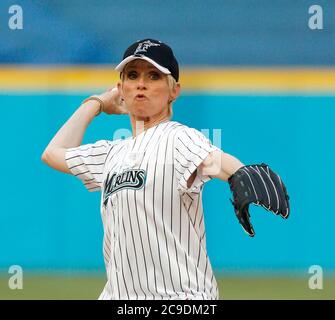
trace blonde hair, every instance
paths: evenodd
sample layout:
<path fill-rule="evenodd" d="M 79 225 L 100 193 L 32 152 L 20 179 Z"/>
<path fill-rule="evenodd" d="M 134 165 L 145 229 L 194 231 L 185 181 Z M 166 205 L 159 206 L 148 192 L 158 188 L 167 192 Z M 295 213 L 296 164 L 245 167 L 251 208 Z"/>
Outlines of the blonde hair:
<path fill-rule="evenodd" d="M 174 77 L 170 74 L 168 75 L 167 76 L 167 82 L 171 93 L 176 87 L 177 83 Z M 172 105 L 174 100 L 170 100 L 168 103 L 168 114 L 169 118 L 171 118 L 173 114 Z"/>

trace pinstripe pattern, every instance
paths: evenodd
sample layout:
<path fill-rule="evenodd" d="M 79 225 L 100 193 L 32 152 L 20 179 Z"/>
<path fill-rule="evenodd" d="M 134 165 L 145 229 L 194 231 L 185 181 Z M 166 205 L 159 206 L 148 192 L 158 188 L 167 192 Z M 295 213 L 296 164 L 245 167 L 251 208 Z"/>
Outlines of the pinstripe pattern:
<path fill-rule="evenodd" d="M 205 182 L 212 179 L 208 176 L 202 176 L 198 171 L 191 188 L 186 187 L 188 179 L 210 152 L 216 149 L 200 132 L 174 121 L 165 121 L 147 130 L 136 137 L 112 142 L 101 140 L 94 144 L 68 149 L 66 153 L 66 161 L 72 173 L 80 179 L 89 191 L 101 191 L 101 212 L 104 229 L 103 251 L 108 280 L 99 299 L 218 299 L 218 289 L 207 253 L 204 218 L 202 203 L 202 191 Z M 126 187 L 129 183 L 122 185 L 124 177 L 135 177 L 135 175 L 124 173 L 136 169 L 145 171 L 145 182 L 137 188 Z M 109 191 L 104 205 L 104 196 L 107 186 Z M 118 185 L 114 192 L 114 184 Z"/>

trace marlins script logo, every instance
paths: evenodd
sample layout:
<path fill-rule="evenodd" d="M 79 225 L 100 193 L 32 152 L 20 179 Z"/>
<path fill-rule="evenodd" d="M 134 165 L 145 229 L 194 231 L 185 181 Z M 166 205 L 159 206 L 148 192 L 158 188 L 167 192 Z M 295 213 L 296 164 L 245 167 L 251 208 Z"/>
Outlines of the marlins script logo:
<path fill-rule="evenodd" d="M 103 204 L 106 206 L 109 197 L 114 193 L 124 188 L 140 190 L 145 184 L 146 172 L 141 169 L 129 169 L 119 174 L 113 173 L 110 177 L 110 173 L 108 174 L 104 184 L 104 200 Z"/>

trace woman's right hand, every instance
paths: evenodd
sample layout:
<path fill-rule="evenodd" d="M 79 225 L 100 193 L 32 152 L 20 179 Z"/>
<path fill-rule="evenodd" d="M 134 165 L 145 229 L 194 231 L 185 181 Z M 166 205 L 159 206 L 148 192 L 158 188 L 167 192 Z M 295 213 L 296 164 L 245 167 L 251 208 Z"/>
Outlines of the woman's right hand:
<path fill-rule="evenodd" d="M 106 113 L 107 114 L 128 114 L 128 111 L 126 106 L 123 100 L 121 99 L 120 94 L 117 88 L 115 87 L 114 87 L 99 95 L 97 97 L 101 99 L 104 103 L 104 107 L 102 111 Z"/>

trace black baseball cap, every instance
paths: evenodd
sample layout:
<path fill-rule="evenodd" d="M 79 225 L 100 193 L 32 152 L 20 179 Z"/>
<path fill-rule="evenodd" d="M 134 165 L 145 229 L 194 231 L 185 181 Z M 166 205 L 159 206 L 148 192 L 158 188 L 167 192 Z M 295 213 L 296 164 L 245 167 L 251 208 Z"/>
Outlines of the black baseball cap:
<path fill-rule="evenodd" d="M 178 83 L 179 77 L 179 68 L 178 63 L 175 57 L 171 48 L 167 45 L 160 41 L 152 39 L 143 39 L 145 40 L 140 40 L 128 47 L 123 56 L 123 60 L 116 66 L 115 70 L 121 72 L 127 63 L 136 59 L 141 59 L 147 61 L 153 65 L 164 74 L 171 74 Z"/>

